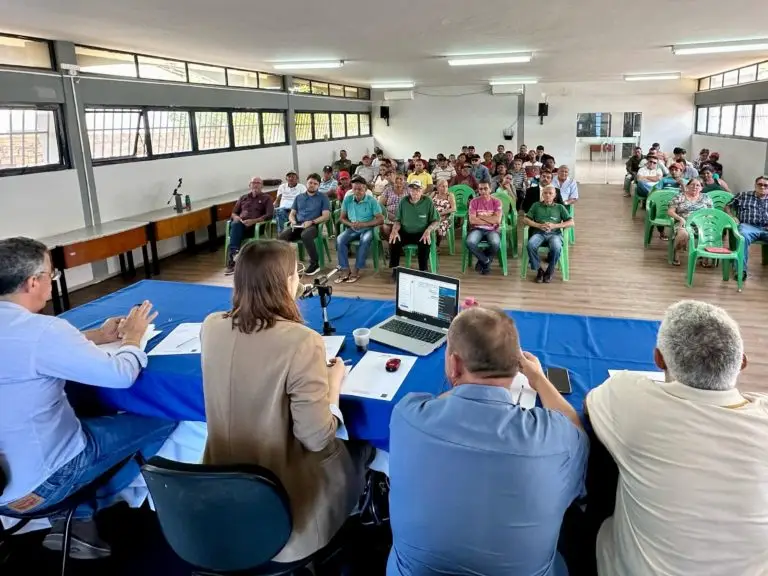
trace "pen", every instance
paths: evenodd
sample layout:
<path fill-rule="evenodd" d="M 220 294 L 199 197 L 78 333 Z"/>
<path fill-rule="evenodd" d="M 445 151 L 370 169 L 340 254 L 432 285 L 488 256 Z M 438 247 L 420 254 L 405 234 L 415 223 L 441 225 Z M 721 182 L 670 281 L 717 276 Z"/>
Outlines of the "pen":
<path fill-rule="evenodd" d="M 335 359 L 331 359 L 331 360 L 327 362 L 327 366 L 330 367 L 335 365 Z M 345 365 L 351 365 L 352 361 L 350 360 L 343 360 L 342 364 L 343 363 Z"/>

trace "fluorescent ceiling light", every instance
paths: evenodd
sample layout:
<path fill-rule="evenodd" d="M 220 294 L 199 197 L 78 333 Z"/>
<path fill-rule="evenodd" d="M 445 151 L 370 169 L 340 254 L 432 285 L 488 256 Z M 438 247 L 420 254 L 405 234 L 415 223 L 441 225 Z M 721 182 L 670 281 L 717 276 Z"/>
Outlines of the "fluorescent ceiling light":
<path fill-rule="evenodd" d="M 760 39 L 756 40 L 748 40 L 740 41 L 720 42 L 684 44 L 672 46 L 672 52 L 676 55 L 691 55 L 704 54 L 727 53 L 735 52 L 768 50 L 768 39 Z"/>
<path fill-rule="evenodd" d="M 681 73 L 660 73 L 658 74 L 643 74 L 625 75 L 624 78 L 625 81 L 644 81 L 667 80 L 677 80 L 681 79 Z"/>
<path fill-rule="evenodd" d="M 529 84 L 535 84 L 539 81 L 537 79 L 527 78 L 523 78 L 521 79 L 508 79 L 490 80 L 489 83 L 492 86 L 512 85 Z"/>
<path fill-rule="evenodd" d="M 414 87 L 415 83 L 411 81 L 404 81 L 400 82 L 378 83 L 371 84 L 371 89 L 409 89 Z"/>
<path fill-rule="evenodd" d="M 448 61 L 449 66 L 463 66 L 482 65 L 499 64 L 522 63 L 527 63 L 531 61 L 532 57 L 532 53 L 514 53 L 516 54 L 483 55 L 479 55 L 464 57 L 451 57 Z"/>
<path fill-rule="evenodd" d="M 276 70 L 289 70 L 312 69 L 331 69 L 340 68 L 344 65 L 342 61 L 311 61 L 309 62 L 291 62 L 277 63 L 272 66 Z"/>

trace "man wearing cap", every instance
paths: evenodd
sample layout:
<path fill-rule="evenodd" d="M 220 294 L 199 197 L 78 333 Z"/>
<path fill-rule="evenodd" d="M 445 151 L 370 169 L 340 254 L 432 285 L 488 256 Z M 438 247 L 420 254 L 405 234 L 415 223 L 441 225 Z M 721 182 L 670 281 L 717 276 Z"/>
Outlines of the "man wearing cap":
<path fill-rule="evenodd" d="M 416 245 L 420 271 L 426 271 L 428 266 L 431 240 L 431 233 L 440 225 L 440 217 L 431 199 L 424 195 L 422 185 L 419 180 L 414 180 L 408 183 L 408 197 L 401 200 L 398 207 L 389 240 L 390 246 L 390 267 L 394 269 L 399 266 L 402 245 Z M 393 269 L 393 278 L 396 273 Z"/>
<path fill-rule="evenodd" d="M 362 158 L 362 163 L 356 168 L 354 176 L 360 176 L 366 181 L 366 185 L 370 184 L 373 180 L 375 176 L 374 170 L 371 166 L 371 157 L 365 154 Z"/>
<path fill-rule="evenodd" d="M 491 179 L 489 169 L 481 163 L 481 156 L 474 154 L 476 155 L 471 156 L 471 160 L 473 169 L 473 174 L 475 178 L 478 182 L 486 182 L 490 184 Z"/>
<path fill-rule="evenodd" d="M 330 217 L 330 203 L 327 196 L 318 193 L 321 178 L 319 174 L 314 173 L 309 175 L 305 192 L 296 197 L 289 215 L 290 227 L 285 229 L 279 236 L 280 240 L 291 242 L 301 239 L 311 261 L 305 272 L 306 275 L 315 275 L 319 270 L 318 254 L 315 241 L 319 233 L 318 225 L 327 221 Z"/>
<path fill-rule="evenodd" d="M 686 159 L 687 150 L 677 146 L 673 151 L 673 161 L 669 163 L 672 164 L 676 163 L 681 166 L 682 172 L 682 176 L 687 180 L 698 177 L 699 174 L 697 169 L 693 165 L 693 164 Z M 671 164 L 670 166 L 670 173 L 671 171 Z"/>
<path fill-rule="evenodd" d="M 420 182 L 422 190 L 428 192 L 430 191 L 433 185 L 433 181 L 431 175 L 424 170 L 424 161 L 420 159 L 416 159 L 414 162 L 414 172 L 408 175 L 407 182 L 410 183 L 416 181 Z"/>
<path fill-rule="evenodd" d="M 319 192 L 327 196 L 330 200 L 335 199 L 337 195 L 336 192 L 338 186 L 338 182 L 333 176 L 333 167 L 327 164 L 323 169 L 322 180 L 319 187 Z"/>
<path fill-rule="evenodd" d="M 347 227 L 337 238 L 337 250 L 339 269 L 339 274 L 334 283 L 355 283 L 359 278 L 360 270 L 365 267 L 366 259 L 371 245 L 374 239 L 374 228 L 384 223 L 384 219 L 380 204 L 370 193 L 367 189 L 365 180 L 360 176 L 355 176 L 352 180 L 352 193 L 346 196 L 341 204 L 340 223 Z M 350 242 L 355 240 L 359 242 L 356 256 L 355 267 L 350 269 L 348 254 L 348 247 Z"/>
<path fill-rule="evenodd" d="M 336 193 L 336 197 L 340 202 L 351 189 L 350 174 L 346 171 L 341 171 L 338 175 L 338 185 Z"/>
<path fill-rule="evenodd" d="M 507 160 L 507 156 L 505 152 L 505 145 L 501 144 L 497 146 L 497 154 L 493 156 L 493 161 L 497 167 L 502 164 L 506 166 L 508 161 Z"/>
<path fill-rule="evenodd" d="M 291 170 L 286 175 L 287 182 L 281 183 L 277 190 L 276 199 L 276 203 L 278 207 L 275 213 L 277 220 L 277 228 L 278 234 L 282 232 L 291 210 L 295 199 L 298 195 L 306 192 L 307 188 L 302 184 L 298 182 L 298 175 L 295 171 Z"/>
<path fill-rule="evenodd" d="M 471 187 L 475 192 L 477 189 L 478 183 L 476 179 L 472 173 L 472 167 L 470 163 L 465 163 L 457 175 L 451 183 L 451 186 L 458 185 L 462 184 Z"/>
<path fill-rule="evenodd" d="M 245 235 L 251 233 L 255 225 L 262 222 L 272 220 L 274 213 L 273 197 L 263 192 L 263 180 L 259 177 L 253 177 L 249 184 L 250 191 L 239 198 L 234 207 L 231 215 L 229 231 L 229 249 L 225 274 L 230 275 L 234 273 L 235 257 L 239 250 Z"/>
<path fill-rule="evenodd" d="M 346 150 L 340 150 L 340 159 L 335 161 L 332 166 L 335 173 L 338 174 L 342 171 L 350 172 L 348 171 L 351 170 L 352 162 L 347 158 L 347 154 Z"/>
<path fill-rule="evenodd" d="M 432 179 L 434 183 L 441 179 L 445 179 L 447 182 L 451 182 L 456 175 L 456 169 L 449 163 L 447 158 L 442 154 L 438 154 L 437 159 L 438 163 L 432 174 Z"/>

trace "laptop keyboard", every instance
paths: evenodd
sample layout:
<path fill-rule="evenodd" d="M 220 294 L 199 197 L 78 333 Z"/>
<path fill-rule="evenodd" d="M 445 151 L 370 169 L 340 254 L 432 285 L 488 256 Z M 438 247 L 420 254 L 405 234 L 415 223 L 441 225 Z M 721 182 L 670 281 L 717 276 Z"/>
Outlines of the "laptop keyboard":
<path fill-rule="evenodd" d="M 432 344 L 443 338 L 445 334 L 395 319 L 393 319 L 381 326 L 382 329 L 404 336 L 428 343 Z"/>

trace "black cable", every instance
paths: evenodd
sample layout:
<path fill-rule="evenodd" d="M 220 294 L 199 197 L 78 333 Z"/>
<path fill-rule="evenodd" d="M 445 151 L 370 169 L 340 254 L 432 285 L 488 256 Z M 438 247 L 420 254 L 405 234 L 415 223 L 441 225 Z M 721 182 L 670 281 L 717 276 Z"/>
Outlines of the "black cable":
<path fill-rule="evenodd" d="M 339 315 L 329 318 L 329 322 L 333 322 L 339 320 L 345 316 L 349 311 L 356 301 L 362 300 L 359 296 L 354 298 L 356 299 L 348 305 L 344 312 Z M 329 304 L 330 305 L 331 300 L 329 299 L 328 305 Z"/>

